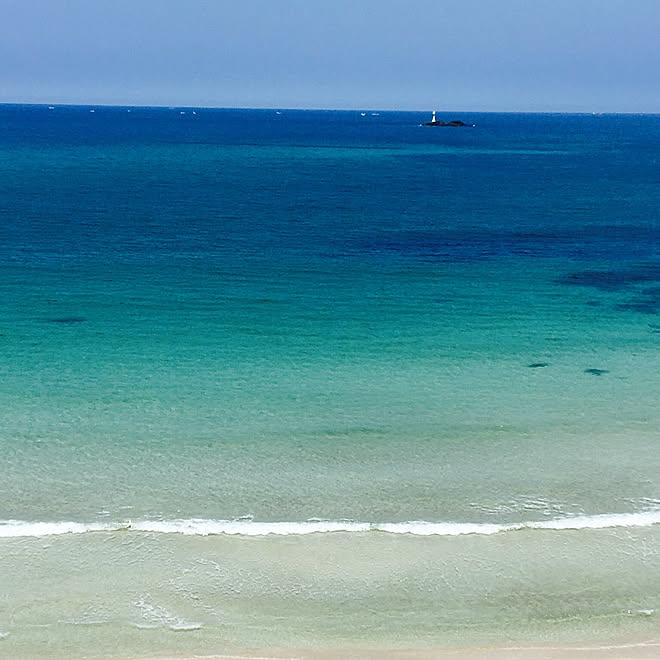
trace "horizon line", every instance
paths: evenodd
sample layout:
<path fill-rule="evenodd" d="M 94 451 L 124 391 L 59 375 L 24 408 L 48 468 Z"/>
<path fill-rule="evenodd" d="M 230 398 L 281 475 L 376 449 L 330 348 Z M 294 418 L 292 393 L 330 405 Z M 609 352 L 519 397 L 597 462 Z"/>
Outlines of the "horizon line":
<path fill-rule="evenodd" d="M 100 102 L 102 103 L 86 102 L 79 103 L 50 101 L 51 102 L 33 101 L 28 102 L 20 101 L 0 101 L 0 106 L 26 106 L 100 108 L 132 108 L 155 109 L 182 109 L 280 111 L 341 112 L 355 112 L 422 113 L 432 112 L 434 109 L 408 109 L 382 108 L 365 106 L 346 108 L 337 108 L 314 106 L 310 107 L 262 106 L 238 106 L 192 105 L 116 103 Z M 610 110 L 600 111 L 578 110 L 435 110 L 436 113 L 444 114 L 451 113 L 480 114 L 542 114 L 575 115 L 660 115 L 660 111 L 618 111 Z"/>

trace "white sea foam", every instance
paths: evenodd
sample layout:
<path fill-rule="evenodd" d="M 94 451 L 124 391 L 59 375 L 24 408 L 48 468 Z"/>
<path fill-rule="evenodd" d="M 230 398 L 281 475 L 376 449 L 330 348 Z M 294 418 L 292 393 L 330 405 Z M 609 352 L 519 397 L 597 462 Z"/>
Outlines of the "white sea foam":
<path fill-rule="evenodd" d="M 143 594 L 134 604 L 135 608 L 140 618 L 132 624 L 136 627 L 144 629 L 167 628 L 176 632 L 185 632 L 198 630 L 202 628 L 202 623 L 188 621 L 171 612 L 164 607 L 154 602 L 149 594 Z"/>
<path fill-rule="evenodd" d="M 131 522 L 130 528 L 138 531 L 168 533 L 176 533 L 190 535 L 216 535 L 220 534 L 229 535 L 257 536 L 274 535 L 302 535 L 306 534 L 343 531 L 348 532 L 366 532 L 373 528 L 369 523 L 334 521 L 276 522 L 256 522 L 244 519 L 231 521 L 221 520 L 193 519 L 185 520 Z"/>
<path fill-rule="evenodd" d="M 600 529 L 616 527 L 646 527 L 660 523 L 660 510 L 634 513 L 606 514 L 587 516 L 575 516 L 543 521 L 526 523 L 524 527 L 535 529 L 575 530 L 584 529 Z"/>
<path fill-rule="evenodd" d="M 401 523 L 380 523 L 372 525 L 370 529 L 395 534 L 409 534 L 423 536 L 430 536 L 434 535 L 443 536 L 456 536 L 470 534 L 490 535 L 516 528 L 514 525 L 502 525 L 486 523 L 436 523 L 424 521 L 412 521 Z"/>
<path fill-rule="evenodd" d="M 260 522 L 245 518 L 230 520 L 196 519 L 146 520 L 101 523 L 61 522 L 33 522 L 12 520 L 0 521 L 0 538 L 35 537 L 96 532 L 134 532 L 207 536 L 211 535 L 276 536 L 304 535 L 336 532 L 353 533 L 378 532 L 403 535 L 430 536 L 489 535 L 525 530 L 580 530 L 628 527 L 648 527 L 660 523 L 660 510 L 631 513 L 603 514 L 587 516 L 568 516 L 546 520 L 504 524 L 488 523 L 415 521 L 401 522 L 382 522 L 374 523 L 344 520 L 328 521 L 315 519 L 301 522 Z"/>

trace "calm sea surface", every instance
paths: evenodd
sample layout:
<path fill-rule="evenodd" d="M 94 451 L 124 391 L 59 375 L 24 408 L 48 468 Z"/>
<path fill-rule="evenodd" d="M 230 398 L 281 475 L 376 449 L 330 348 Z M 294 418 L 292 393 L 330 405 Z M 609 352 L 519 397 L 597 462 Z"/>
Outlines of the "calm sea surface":
<path fill-rule="evenodd" d="M 0 655 L 166 654 L 276 648 L 401 647 L 645 638 L 657 631 L 660 609 L 660 116 L 464 114 L 472 128 L 428 128 L 425 113 L 4 106 L 0 115 Z"/>

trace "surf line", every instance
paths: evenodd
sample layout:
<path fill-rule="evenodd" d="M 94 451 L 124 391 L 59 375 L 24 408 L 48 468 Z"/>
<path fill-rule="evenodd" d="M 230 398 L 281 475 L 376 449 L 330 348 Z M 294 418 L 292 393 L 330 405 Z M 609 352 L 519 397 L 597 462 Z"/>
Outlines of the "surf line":
<path fill-rule="evenodd" d="M 352 533 L 379 532 L 389 534 L 420 536 L 437 536 L 490 535 L 527 530 L 575 530 L 604 529 L 622 527 L 648 527 L 660 523 L 660 510 L 642 512 L 563 517 L 549 520 L 499 524 L 488 523 L 411 521 L 405 522 L 363 522 L 343 520 L 338 521 L 315 519 L 299 522 L 260 522 L 247 518 L 232 520 L 197 519 L 147 520 L 94 523 L 66 521 L 53 522 L 10 520 L 0 521 L 0 538 L 38 537 L 97 532 L 129 533 L 134 532 L 206 536 L 215 535 L 244 536 L 285 536 L 343 532 Z"/>

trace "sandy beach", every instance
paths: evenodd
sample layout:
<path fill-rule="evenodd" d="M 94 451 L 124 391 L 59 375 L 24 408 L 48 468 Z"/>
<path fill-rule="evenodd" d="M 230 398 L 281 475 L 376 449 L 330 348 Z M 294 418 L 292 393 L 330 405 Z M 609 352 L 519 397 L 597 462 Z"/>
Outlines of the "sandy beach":
<path fill-rule="evenodd" d="M 647 660 L 660 658 L 660 639 L 612 645 L 576 645 L 554 646 L 539 645 L 490 647 L 462 647 L 388 650 L 384 649 L 283 650 L 273 651 L 258 651 L 235 654 L 197 655 L 176 656 L 176 660 L 436 660 L 460 658 L 462 660 L 630 660 Z M 173 660 L 173 656 L 142 657 L 140 660 Z M 104 656 L 87 660 L 109 660 L 109 656 Z"/>

